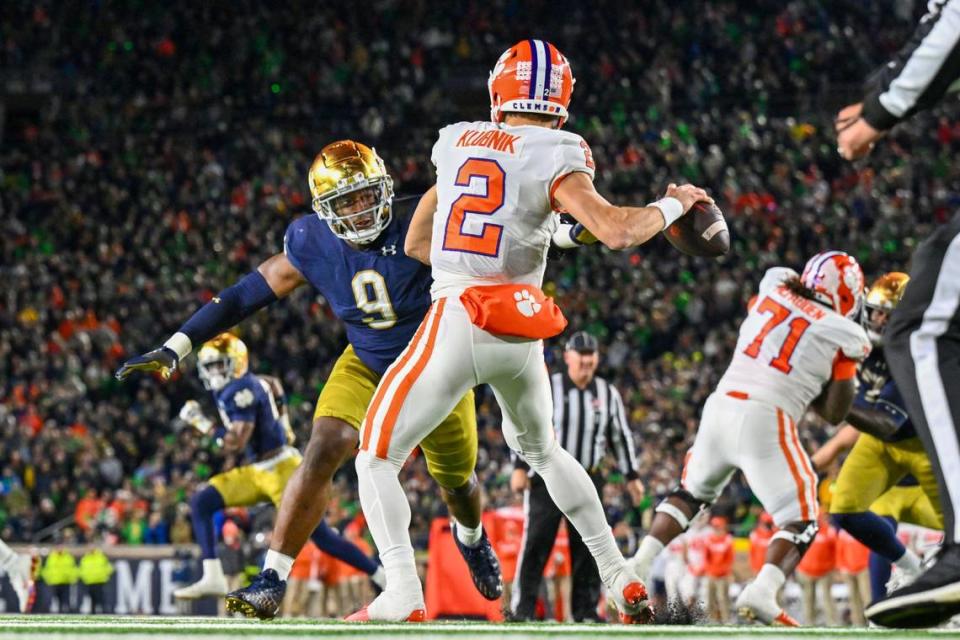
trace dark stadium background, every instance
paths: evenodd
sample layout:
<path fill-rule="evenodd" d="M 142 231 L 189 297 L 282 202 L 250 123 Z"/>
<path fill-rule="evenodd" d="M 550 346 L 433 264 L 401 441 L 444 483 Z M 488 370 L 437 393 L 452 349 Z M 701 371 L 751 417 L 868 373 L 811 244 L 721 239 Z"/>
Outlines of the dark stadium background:
<path fill-rule="evenodd" d="M 623 491 L 607 491 L 607 517 L 623 532 L 641 528 L 657 498 L 671 487 L 695 428 L 699 408 L 728 361 L 744 303 L 767 266 L 797 266 L 819 249 L 840 248 L 857 255 L 870 279 L 888 269 L 904 270 L 913 242 L 958 205 L 960 123 L 937 112 L 914 119 L 868 167 L 840 161 L 829 121 L 837 108 L 859 94 L 858 80 L 906 39 L 924 3 L 907 1 L 575 2 L 540 1 L 315 3 L 203 2 L 32 2 L 4 1 L 0 26 L 0 534 L 7 542 L 149 544 L 192 540 L 185 502 L 197 484 L 232 461 L 215 454 L 210 443 L 174 421 L 182 402 L 197 397 L 214 413 L 190 363 L 166 386 L 153 378 L 116 382 L 111 374 L 124 358 L 159 345 L 197 306 L 281 247 L 283 232 L 293 217 L 310 214 L 305 172 L 317 150 L 331 140 L 348 137 L 376 146 L 396 180 L 398 193 L 419 193 L 432 183 L 429 151 L 438 128 L 451 121 L 488 119 L 487 72 L 502 51 L 519 38 L 551 39 L 570 59 L 577 80 L 569 125 L 591 144 L 598 167 L 597 186 L 619 203 L 645 203 L 677 177 L 708 188 L 728 215 L 734 243 L 729 256 L 713 261 L 683 257 L 661 240 L 623 254 L 590 247 L 553 260 L 545 281 L 576 328 L 596 334 L 604 347 L 600 373 L 620 386 L 639 446 L 649 499 L 635 508 Z M 282 377 L 302 445 L 316 396 L 345 338 L 324 301 L 305 289 L 242 325 L 239 332 L 252 351 L 252 370 Z M 516 503 L 507 483 L 511 465 L 491 393 L 479 390 L 480 472 L 490 507 Z M 403 473 L 414 511 L 414 542 L 423 548 L 431 519 L 443 508 L 420 460 Z M 749 530 L 758 512 L 746 487 L 735 483 L 720 505 L 739 531 Z M 342 523 L 358 510 L 351 470 L 342 471 L 334 517 Z M 252 539 L 271 525 L 269 511 L 239 518 Z M 813 422 L 802 432 L 810 448 L 825 432 Z"/>

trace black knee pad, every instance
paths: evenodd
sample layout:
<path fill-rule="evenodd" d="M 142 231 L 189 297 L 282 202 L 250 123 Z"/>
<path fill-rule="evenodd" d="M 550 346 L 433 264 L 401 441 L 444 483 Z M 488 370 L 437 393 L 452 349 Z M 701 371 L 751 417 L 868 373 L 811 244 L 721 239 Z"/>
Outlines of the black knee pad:
<path fill-rule="evenodd" d="M 707 507 L 708 503 L 696 498 L 686 490 L 682 488 L 677 488 L 669 496 L 678 498 L 688 505 L 694 513 L 694 517 Z"/>
<path fill-rule="evenodd" d="M 773 535 L 771 541 L 778 539 L 783 539 L 794 544 L 802 557 L 812 543 L 819 529 L 817 521 L 795 521 L 787 524 Z"/>

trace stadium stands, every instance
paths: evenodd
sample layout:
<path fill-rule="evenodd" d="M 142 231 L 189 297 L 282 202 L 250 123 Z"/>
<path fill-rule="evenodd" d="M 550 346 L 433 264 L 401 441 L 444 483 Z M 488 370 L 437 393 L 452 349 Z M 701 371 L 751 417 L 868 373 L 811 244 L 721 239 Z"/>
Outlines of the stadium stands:
<path fill-rule="evenodd" d="M 591 142 L 602 187 L 625 201 L 649 200 L 674 176 L 684 176 L 714 192 L 731 222 L 733 250 L 717 262 L 680 256 L 663 241 L 621 255 L 593 247 L 553 260 L 546 280 L 576 329 L 588 329 L 605 345 L 602 372 L 624 393 L 650 495 L 663 495 L 675 480 L 701 405 L 729 357 L 743 304 L 762 269 L 775 263 L 802 264 L 803 258 L 831 245 L 858 255 L 868 275 L 904 267 L 914 240 L 960 201 L 956 185 L 960 123 L 942 116 L 934 135 L 900 134 L 869 170 L 841 163 L 831 142 L 831 115 L 849 86 L 906 37 L 913 23 L 909 3 L 864 2 L 758 1 L 747 11 L 733 2 L 654 2 L 629 10 L 623 2 L 568 2 L 398 3 L 291 3 L 280 11 L 255 2 L 236 2 L 224 13 L 205 3 L 172 0 L 161 5 L 12 2 L 1 27 L 0 77 L 6 110 L 0 128 L 0 443 L 0 537 L 11 542 L 46 538 L 66 520 L 68 536 L 86 540 L 104 534 L 127 543 L 187 541 L 191 530 L 181 508 L 193 487 L 225 464 L 207 441 L 177 427 L 176 412 L 187 398 L 207 399 L 190 365 L 165 387 L 152 378 L 119 385 L 110 375 L 123 357 L 154 346 L 197 306 L 279 247 L 290 219 L 310 213 L 305 175 L 313 154 L 330 139 L 354 137 L 377 146 L 403 193 L 418 193 L 432 181 L 428 154 L 438 126 L 449 121 L 487 118 L 486 71 L 505 46 L 530 33 L 550 38 L 570 56 L 577 82 L 569 126 Z M 298 432 L 306 434 L 315 397 L 345 339 L 322 299 L 301 291 L 240 327 L 252 354 L 252 368 L 283 378 Z M 491 506 L 510 504 L 509 463 L 491 393 L 479 392 L 480 472 Z M 414 541 L 424 549 L 431 519 L 443 508 L 420 460 L 404 471 L 414 510 Z M 652 501 L 633 509 L 625 493 L 611 492 L 608 517 L 639 526 Z M 752 525 L 747 489 L 737 484 L 722 506 L 745 531 Z M 349 470 L 339 484 L 339 501 L 356 503 Z M 821 437 L 815 424 L 805 437 Z"/>

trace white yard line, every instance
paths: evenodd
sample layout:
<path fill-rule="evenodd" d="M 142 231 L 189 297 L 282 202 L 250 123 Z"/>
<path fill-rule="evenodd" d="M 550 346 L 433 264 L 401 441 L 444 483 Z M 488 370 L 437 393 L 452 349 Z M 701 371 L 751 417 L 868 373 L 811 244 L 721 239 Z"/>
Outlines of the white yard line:
<path fill-rule="evenodd" d="M 0 631 L 24 633 L 40 630 L 52 632 L 71 632 L 75 634 L 151 632 L 174 636 L 189 634 L 256 634 L 263 637 L 302 634 L 360 635 L 365 636 L 410 635 L 435 635 L 560 636 L 665 636 L 669 637 L 744 636 L 850 636 L 873 635 L 877 636 L 908 635 L 901 632 L 858 628 L 807 628 L 793 629 L 756 627 L 680 626 L 658 626 L 628 627 L 616 625 L 552 624 L 499 624 L 479 622 L 436 622 L 419 624 L 389 623 L 352 624 L 335 621 L 310 621 L 286 620 L 263 622 L 249 620 L 187 617 L 0 616 Z M 935 630 L 927 633 L 941 637 L 957 633 L 950 630 Z"/>

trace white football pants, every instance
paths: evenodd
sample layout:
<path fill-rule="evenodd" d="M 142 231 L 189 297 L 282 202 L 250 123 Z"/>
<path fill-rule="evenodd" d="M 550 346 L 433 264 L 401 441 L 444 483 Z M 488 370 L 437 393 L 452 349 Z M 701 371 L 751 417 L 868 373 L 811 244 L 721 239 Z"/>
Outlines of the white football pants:
<path fill-rule="evenodd" d="M 602 580 L 610 582 L 624 565 L 593 484 L 583 467 L 557 443 L 552 423 L 552 402 L 549 377 L 543 358 L 543 342 L 495 336 L 473 325 L 458 298 L 443 298 L 435 302 L 409 345 L 382 377 L 361 429 L 361 450 L 356 459 L 361 504 L 387 574 L 387 592 L 415 605 L 412 591 L 423 603 L 409 535 L 411 513 L 407 498 L 399 482 L 398 472 L 414 448 L 449 414 L 466 391 L 482 383 L 490 384 L 503 414 L 503 435 L 509 447 L 523 455 L 532 468 L 542 476 L 552 499 L 580 533 L 597 562 Z"/>
<path fill-rule="evenodd" d="M 681 486 L 699 500 L 712 504 L 717 499 L 737 469 L 742 470 L 749 486 L 778 527 L 797 521 L 818 520 L 817 480 L 812 464 L 800 441 L 794 419 L 779 408 L 754 400 L 714 392 L 706 401 L 695 440 L 684 465 Z"/>

